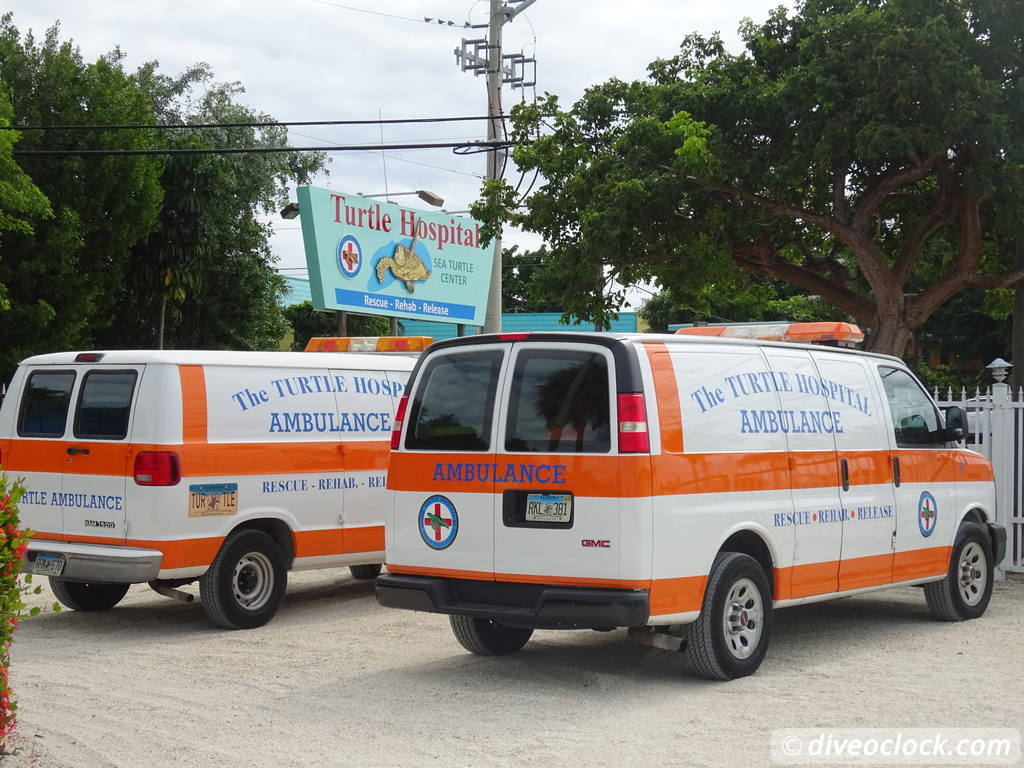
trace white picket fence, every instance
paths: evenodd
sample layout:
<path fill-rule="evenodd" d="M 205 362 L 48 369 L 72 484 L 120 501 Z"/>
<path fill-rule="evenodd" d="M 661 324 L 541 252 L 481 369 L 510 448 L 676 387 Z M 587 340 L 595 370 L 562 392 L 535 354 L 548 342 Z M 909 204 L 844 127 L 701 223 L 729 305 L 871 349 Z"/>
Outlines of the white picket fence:
<path fill-rule="evenodd" d="M 1002 567 L 1007 571 L 1024 572 L 1024 390 L 1012 391 L 1008 385 L 999 383 L 987 391 L 975 391 L 973 395 L 962 389 L 958 396 L 952 391 L 933 393 L 940 407 L 959 406 L 968 413 L 967 447 L 985 455 L 993 463 L 997 497 L 996 518 L 1007 527 L 1007 555 Z"/>

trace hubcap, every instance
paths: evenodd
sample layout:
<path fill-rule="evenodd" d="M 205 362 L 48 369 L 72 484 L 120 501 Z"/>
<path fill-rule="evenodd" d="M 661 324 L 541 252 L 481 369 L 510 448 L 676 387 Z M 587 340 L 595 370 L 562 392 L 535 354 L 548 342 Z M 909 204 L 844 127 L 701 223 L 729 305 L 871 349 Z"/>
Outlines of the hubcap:
<path fill-rule="evenodd" d="M 726 644 L 732 655 L 739 659 L 746 659 L 757 649 L 763 629 L 764 606 L 760 592 L 755 584 L 749 579 L 743 578 L 735 582 L 730 589 L 727 597 L 723 614 L 723 627 Z"/>
<path fill-rule="evenodd" d="M 261 608 L 269 601 L 274 585 L 274 577 L 273 568 L 268 557 L 259 552 L 250 552 L 240 558 L 234 569 L 232 584 L 234 597 L 239 606 L 249 610 L 257 610 Z"/>
<path fill-rule="evenodd" d="M 983 597 L 987 584 L 987 560 L 983 549 L 976 541 L 970 541 L 961 553 L 959 568 L 959 579 L 958 584 L 961 597 L 966 605 L 972 606 L 977 605 Z"/>

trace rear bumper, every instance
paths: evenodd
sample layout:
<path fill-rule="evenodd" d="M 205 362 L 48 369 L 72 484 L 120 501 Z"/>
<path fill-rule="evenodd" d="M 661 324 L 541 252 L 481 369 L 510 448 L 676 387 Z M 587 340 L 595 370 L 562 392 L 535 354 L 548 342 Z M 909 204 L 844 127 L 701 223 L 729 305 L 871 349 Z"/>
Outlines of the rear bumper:
<path fill-rule="evenodd" d="M 497 621 L 509 626 L 561 629 L 581 628 L 636 627 L 646 625 L 649 614 L 649 593 L 645 590 L 600 589 L 454 579 L 388 574 L 383 574 L 376 579 L 376 597 L 381 606 L 438 613 L 465 615 Z"/>
<path fill-rule="evenodd" d="M 157 579 L 163 554 L 156 550 L 119 546 L 30 539 L 26 559 L 23 564 L 23 571 L 31 572 L 33 562 L 39 553 L 64 554 L 65 564 L 59 578 L 70 581 L 120 583 L 142 583 Z"/>

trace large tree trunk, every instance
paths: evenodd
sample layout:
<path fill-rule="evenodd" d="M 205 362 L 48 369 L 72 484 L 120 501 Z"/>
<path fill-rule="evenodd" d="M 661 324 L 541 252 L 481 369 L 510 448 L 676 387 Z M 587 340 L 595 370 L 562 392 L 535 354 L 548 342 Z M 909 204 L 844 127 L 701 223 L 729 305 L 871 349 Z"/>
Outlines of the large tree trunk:
<path fill-rule="evenodd" d="M 907 342 L 910 337 L 911 330 L 903 319 L 882 321 L 875 325 L 867 335 L 864 348 L 868 351 L 891 355 L 897 357 L 902 357 L 905 351 Z"/>

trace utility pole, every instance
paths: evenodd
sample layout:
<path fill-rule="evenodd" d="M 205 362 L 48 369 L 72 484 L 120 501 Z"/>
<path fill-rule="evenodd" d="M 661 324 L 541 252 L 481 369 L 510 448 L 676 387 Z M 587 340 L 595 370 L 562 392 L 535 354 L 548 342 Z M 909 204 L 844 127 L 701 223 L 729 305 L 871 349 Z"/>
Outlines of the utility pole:
<path fill-rule="evenodd" d="M 1024 280 L 1015 286 L 1015 295 L 1012 325 L 1011 361 L 1014 365 L 1013 383 L 1018 391 L 1024 388 Z M 1024 223 L 1018 225 L 1015 246 L 1015 259 L 1017 268 L 1024 268 Z"/>
<path fill-rule="evenodd" d="M 488 116 L 488 141 L 503 140 L 504 116 L 502 102 L 502 85 L 509 82 L 514 89 L 535 85 L 535 59 L 518 54 L 506 56 L 502 54 L 502 31 L 504 25 L 538 0 L 489 0 L 489 12 L 488 35 L 486 39 L 462 40 L 462 48 L 455 50 L 456 59 L 463 71 L 471 71 L 476 75 L 485 74 L 487 78 Z M 501 239 L 499 234 L 494 241 L 491 274 L 483 333 L 500 333 L 502 316 L 502 262 Z M 496 180 L 503 175 L 508 150 L 495 148 L 488 152 L 487 180 Z M 532 81 L 527 82 L 526 68 L 528 64 L 534 65 Z"/>

